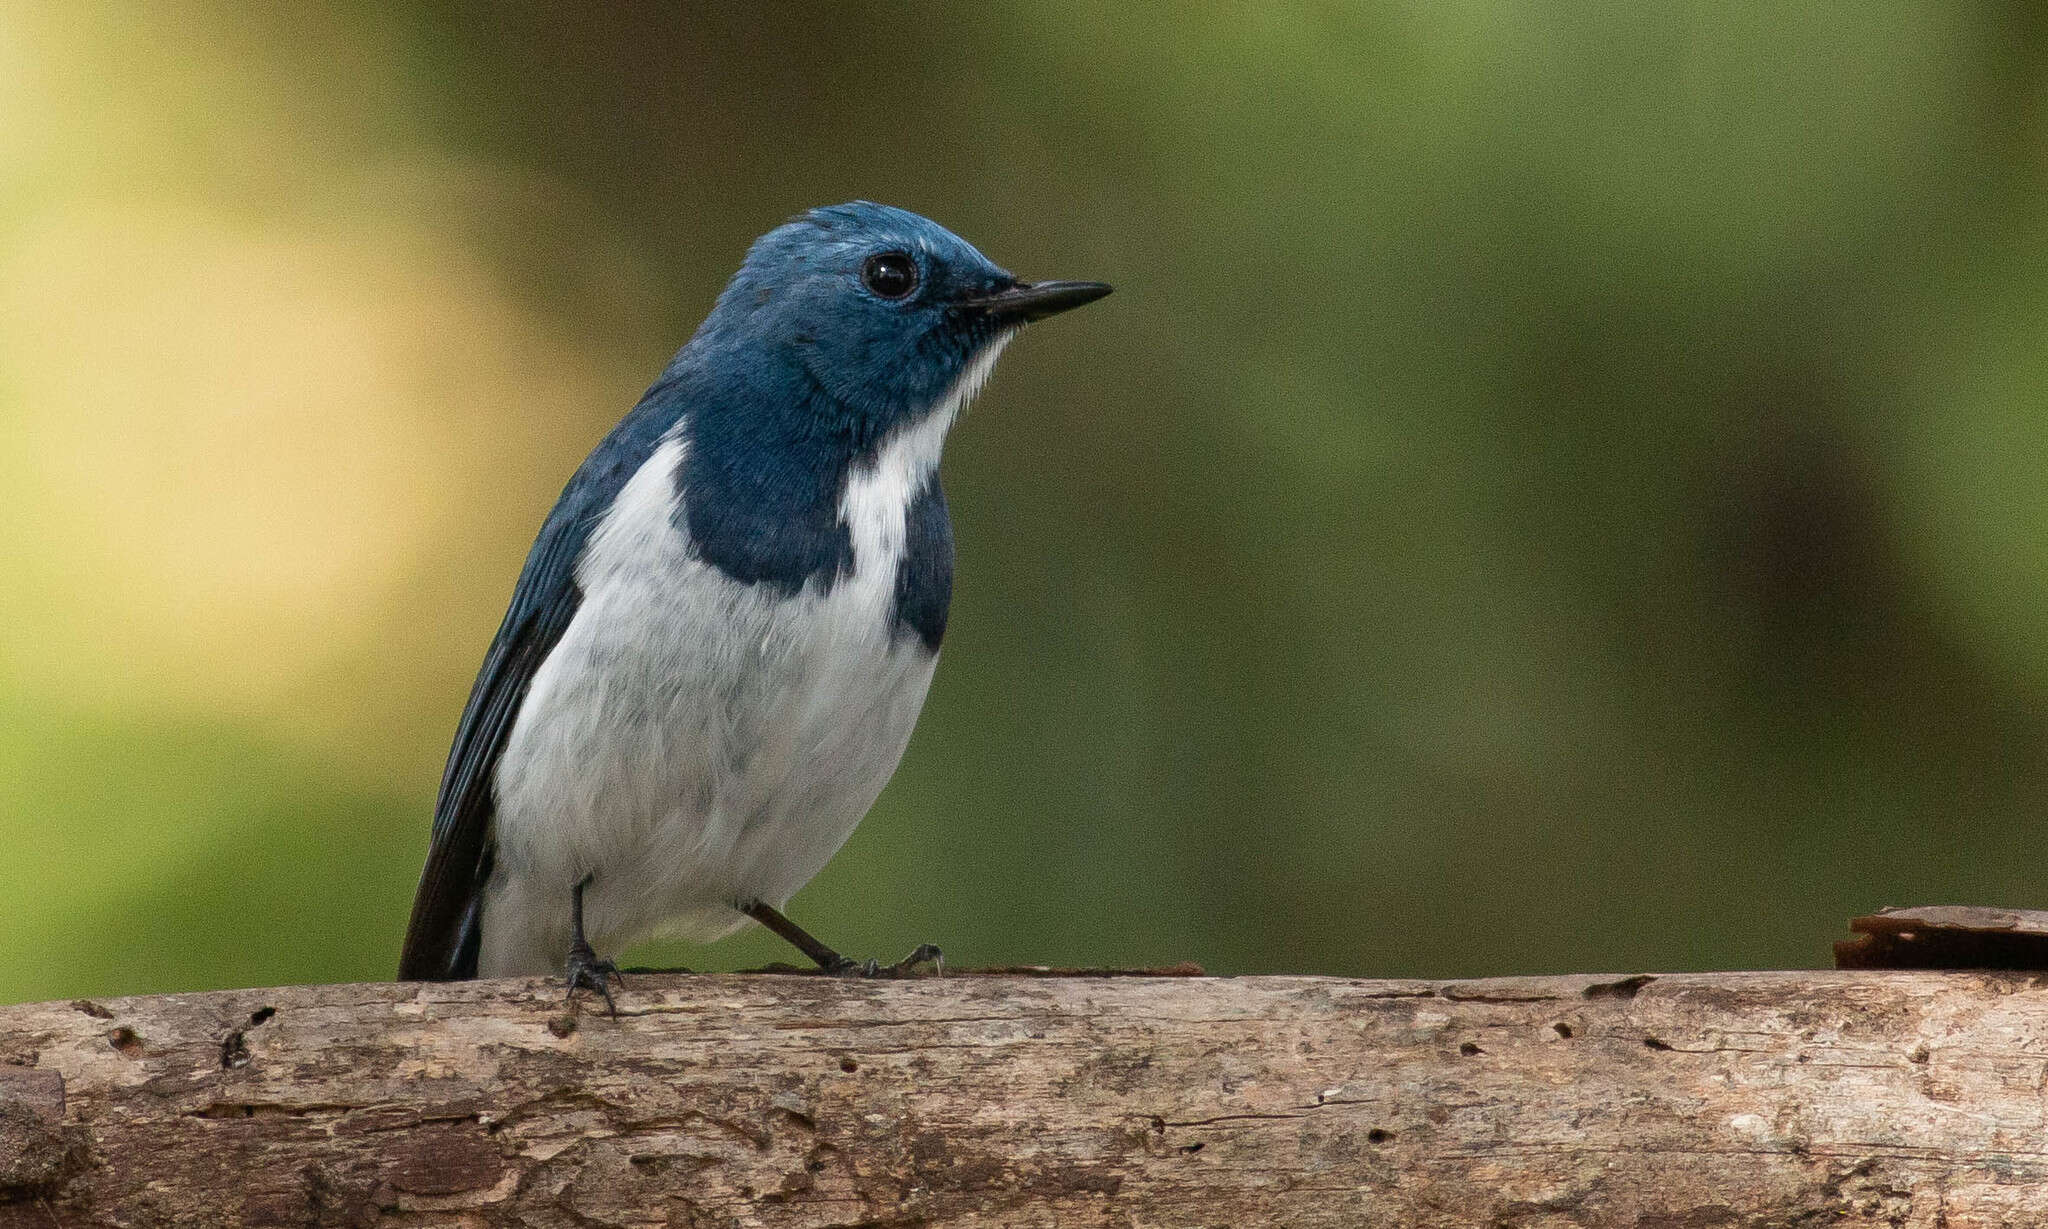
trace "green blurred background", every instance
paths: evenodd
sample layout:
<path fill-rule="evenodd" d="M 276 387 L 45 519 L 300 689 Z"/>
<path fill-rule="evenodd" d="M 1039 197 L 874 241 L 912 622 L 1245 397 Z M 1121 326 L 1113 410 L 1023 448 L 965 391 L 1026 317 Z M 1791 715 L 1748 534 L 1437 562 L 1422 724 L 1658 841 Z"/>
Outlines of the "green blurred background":
<path fill-rule="evenodd" d="M 1500 2 L 713 6 L 0 2 L 0 735 L 0 1000 L 390 976 L 449 736 L 532 534 L 569 472 L 692 329 L 753 236 L 804 207 L 863 196 L 928 212 L 1024 275 L 1104 278 L 1119 295 L 1027 337 L 955 435 L 946 466 L 962 557 L 945 661 L 904 768 L 864 826 L 792 911 L 837 946 L 886 956 L 933 938 L 959 962 L 1201 962 L 1216 970 L 1411 975 L 1818 965 L 1848 915 L 1890 902 L 2048 903 L 2048 26 L 2019 3 L 1560 5 Z M 726 969 L 785 954 L 762 935 L 632 955 Z"/>

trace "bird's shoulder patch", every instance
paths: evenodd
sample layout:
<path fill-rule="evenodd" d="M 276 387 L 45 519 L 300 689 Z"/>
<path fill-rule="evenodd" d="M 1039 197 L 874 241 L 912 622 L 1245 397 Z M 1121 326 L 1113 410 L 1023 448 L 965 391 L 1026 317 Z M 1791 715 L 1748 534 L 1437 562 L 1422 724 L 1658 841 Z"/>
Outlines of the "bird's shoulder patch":
<path fill-rule="evenodd" d="M 937 652 L 943 639 L 948 617 L 954 569 L 954 542 L 946 503 L 937 472 L 932 473 L 906 510 L 904 552 L 897 566 L 893 619 L 898 630 L 918 636 L 929 651 Z"/>
<path fill-rule="evenodd" d="M 771 451 L 749 448 L 747 440 L 714 430 L 696 429 L 709 415 L 694 414 L 684 428 L 688 443 L 678 477 L 680 492 L 672 517 L 700 559 L 741 584 L 765 583 L 792 597 L 810 582 L 828 592 L 854 565 L 852 537 L 837 513 L 837 493 L 846 462 L 821 447 L 814 456 L 801 449 Z"/>

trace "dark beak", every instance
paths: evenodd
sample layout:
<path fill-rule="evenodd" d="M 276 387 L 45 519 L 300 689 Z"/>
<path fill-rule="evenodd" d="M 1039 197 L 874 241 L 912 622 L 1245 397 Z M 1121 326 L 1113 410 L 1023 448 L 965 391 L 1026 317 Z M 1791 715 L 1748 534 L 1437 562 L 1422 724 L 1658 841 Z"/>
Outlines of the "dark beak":
<path fill-rule="evenodd" d="M 1065 281 L 1047 281 L 1035 283 L 1021 283 L 986 297 L 961 301 L 957 307 L 980 312 L 988 319 L 1000 322 L 1021 324 L 1039 320 L 1097 300 L 1111 293 L 1113 287 L 1099 282 Z"/>

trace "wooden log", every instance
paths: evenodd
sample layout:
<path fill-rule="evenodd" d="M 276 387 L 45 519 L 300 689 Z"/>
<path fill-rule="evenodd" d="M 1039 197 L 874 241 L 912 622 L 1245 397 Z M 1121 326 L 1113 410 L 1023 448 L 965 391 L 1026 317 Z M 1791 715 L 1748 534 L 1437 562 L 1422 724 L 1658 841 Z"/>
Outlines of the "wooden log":
<path fill-rule="evenodd" d="M 962 976 L 891 983 L 762 976 L 635 977 L 616 1018 L 565 1012 L 558 987 L 543 982 L 320 986 L 0 1007 L 0 1225 L 168 1224 L 853 1226 L 1405 1226 L 2048 1225 L 2048 989 L 2035 974 L 1972 972 L 1789 972 L 1424 982 L 1289 977 L 1181 978 Z"/>
<path fill-rule="evenodd" d="M 1837 968 L 1945 969 L 1950 968 L 2048 970 L 2048 912 L 1976 906 L 1920 906 L 1884 909 L 1849 921 L 1855 937 L 1833 944 Z"/>

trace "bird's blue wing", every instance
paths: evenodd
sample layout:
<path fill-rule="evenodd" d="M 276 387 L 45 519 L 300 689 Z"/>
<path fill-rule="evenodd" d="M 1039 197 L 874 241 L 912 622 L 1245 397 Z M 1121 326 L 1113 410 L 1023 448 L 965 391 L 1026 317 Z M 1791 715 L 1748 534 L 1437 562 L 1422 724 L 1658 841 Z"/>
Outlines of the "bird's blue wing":
<path fill-rule="evenodd" d="M 475 977 L 482 926 L 483 889 L 491 874 L 493 854 L 494 780 L 500 758 L 534 676 L 568 628 L 582 602 L 574 570 L 589 537 L 628 480 L 652 454 L 675 415 L 659 383 L 579 467 L 544 524 L 522 570 L 507 613 L 486 656 L 461 719 L 436 804 L 431 846 L 415 899 L 399 967 L 399 980 L 455 980 Z"/>

